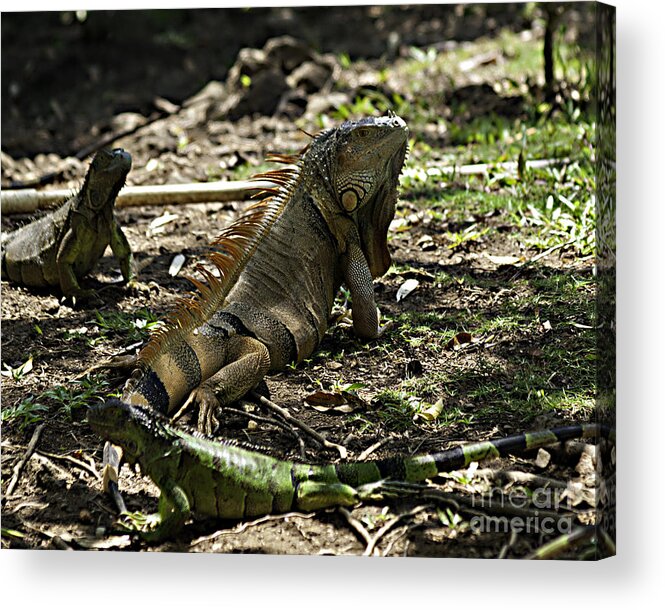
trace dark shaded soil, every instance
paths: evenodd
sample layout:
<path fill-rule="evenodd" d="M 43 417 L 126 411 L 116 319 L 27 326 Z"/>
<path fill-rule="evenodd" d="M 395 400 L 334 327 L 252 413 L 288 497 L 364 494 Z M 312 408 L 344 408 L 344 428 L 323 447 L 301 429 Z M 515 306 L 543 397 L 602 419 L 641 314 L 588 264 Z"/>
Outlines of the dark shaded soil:
<path fill-rule="evenodd" d="M 515 21 L 516 11 L 505 7 L 494 15 L 468 15 L 463 28 L 455 29 L 455 6 L 374 11 L 364 7 L 331 9 L 323 28 L 318 10 L 185 11 L 90 14 L 84 24 L 63 24 L 63 15 L 3 15 L 2 116 L 3 181 L 26 180 L 60 168 L 62 159 L 90 145 L 123 122 L 121 113 L 152 114 L 157 96 L 181 104 L 213 80 L 223 80 L 241 45 L 260 46 L 273 34 L 298 33 L 320 50 L 376 58 L 393 52 L 387 38 L 392 31 L 399 35 L 397 47 L 478 35 Z M 371 457 L 429 451 L 462 441 L 483 439 L 521 431 L 526 424 L 517 413 L 478 414 L 462 388 L 433 387 L 428 399 L 445 398 L 446 410 L 466 412 L 469 424 L 458 419 L 445 429 L 427 421 L 416 421 L 402 430 L 380 423 L 377 393 L 395 387 L 414 371 L 423 376 L 448 368 L 488 377 L 492 383 L 507 383 L 491 364 L 500 359 L 518 366 L 543 336 L 522 328 L 502 333 L 491 347 L 473 344 L 454 350 L 433 333 L 429 344 L 412 345 L 396 332 L 368 345 L 357 341 L 347 329 L 334 327 L 310 361 L 266 380 L 271 398 L 329 438 L 347 447 L 350 460 L 381 441 Z M 125 336 L 111 333 L 97 343 L 96 313 L 135 312 L 144 307 L 161 316 L 190 285 L 181 275 L 189 272 L 209 241 L 236 216 L 244 204 L 207 204 L 121 209 L 118 214 L 141 267 L 141 279 L 155 286 L 148 296 L 135 296 L 110 283 L 118 279 L 117 265 L 109 255 L 87 285 L 100 286 L 100 303 L 72 308 L 53 293 L 2 284 L 2 362 L 15 368 L 32 356 L 35 368 L 19 380 L 3 377 L 3 409 L 62 384 L 68 386 L 82 371 L 129 346 Z M 13 495 L 3 498 L 2 528 L 20 533 L 3 535 L 3 547 L 145 549 L 149 546 L 125 536 L 109 535 L 115 509 L 93 473 L 100 468 L 102 443 L 84 423 L 85 409 L 75 409 L 70 416 L 47 401 L 49 409 L 35 455 L 28 461 Z M 287 117 L 248 117 L 235 122 L 204 119 L 208 106 L 196 105 L 158 120 L 114 143 L 131 151 L 135 162 L 128 184 L 176 183 L 231 176 L 235 166 L 257 164 L 270 149 L 294 153 L 308 140 Z M 481 255 L 490 245 L 481 238 L 463 250 L 450 250 L 443 234 L 453 228 L 444 217 L 392 236 L 390 247 L 397 266 L 419 269 L 420 287 L 399 304 L 394 295 L 409 273 L 387 276 L 376 283 L 377 302 L 383 314 L 392 318 L 407 310 L 434 314 L 433 328 L 458 331 L 458 313 L 473 309 L 494 316 L 524 289 L 514 282 L 515 268 L 496 265 Z M 153 548 L 169 551 L 304 554 L 362 554 L 368 545 L 342 511 L 336 509 L 317 513 L 270 517 L 253 524 L 194 522 L 172 541 Z M 509 533 L 477 532 L 445 525 L 445 509 L 456 506 L 411 498 L 355 508 L 352 513 L 376 539 L 379 553 L 389 555 L 494 557 L 526 555 L 544 541 L 540 534 L 523 535 L 508 549 Z M 263 423 L 252 425 L 248 417 L 235 412 L 225 415 L 218 435 L 255 442 L 279 457 L 298 457 L 298 444 L 283 429 Z M 356 418 L 319 412 L 306 406 L 303 399 L 322 385 L 326 388 L 340 379 L 338 353 L 343 352 L 343 381 L 365 384 L 359 392 L 363 404 Z M 2 453 L 3 492 L 36 427 L 15 420 L 3 426 Z M 536 466 L 532 455 L 491 463 L 492 467 L 531 472 L 566 481 L 577 477 L 578 452 L 572 462 L 557 453 L 547 467 Z M 152 483 L 124 466 L 119 482 L 130 510 L 155 511 L 157 491 Z M 521 279 L 544 277 L 562 269 L 590 279 L 593 264 L 562 251 L 523 271 Z M 492 255 L 521 255 L 507 225 L 490 244 Z M 72 162 L 53 185 L 73 187 L 83 176 L 85 164 Z M 465 286 L 463 282 L 437 284 L 433 278 L 441 270 L 454 279 L 469 275 L 487 280 L 483 288 Z M 307 442 L 307 460 L 332 462 L 339 456 Z M 172 278 L 167 271 L 175 253 L 184 253 L 188 259 L 180 277 Z M 178 215 L 159 232 L 150 229 L 150 222 L 166 212 Z M 441 489 L 466 493 L 469 489 L 453 478 L 440 479 Z M 548 413 L 537 424 L 550 425 L 566 421 L 565 413 Z M 349 11 L 357 18 L 353 36 L 344 36 L 338 25 L 351 21 Z M 24 30 L 34 31 L 35 44 L 17 51 Z M 398 212 L 419 212 L 405 193 Z M 3 231 L 27 220 L 23 216 L 2 219 Z M 503 226 L 505 218 L 494 216 L 478 220 L 486 226 Z M 578 519 L 584 523 L 593 519 L 590 508 L 583 504 Z M 433 247 L 425 250 L 417 244 L 425 233 L 433 238 Z M 380 527 L 397 515 L 400 519 L 382 534 Z M 250 41 L 234 36 L 239 30 L 251 37 Z"/>
<path fill-rule="evenodd" d="M 46 152 L 69 156 L 97 141 L 108 129 L 111 118 L 126 111 L 148 115 L 155 110 L 155 98 L 165 98 L 177 105 L 197 92 L 212 80 L 223 81 L 242 46 L 260 48 L 269 38 L 288 34 L 306 42 L 321 53 L 347 53 L 352 59 L 394 56 L 411 45 L 420 46 L 448 41 L 470 40 L 508 26 L 517 30 L 527 27 L 519 4 L 458 7 L 450 5 L 376 7 L 372 6 L 327 7 L 323 19 L 321 7 L 143 11 L 90 11 L 81 24 L 72 12 L 26 13 L 4 13 L 2 20 L 2 150 L 14 157 Z"/>

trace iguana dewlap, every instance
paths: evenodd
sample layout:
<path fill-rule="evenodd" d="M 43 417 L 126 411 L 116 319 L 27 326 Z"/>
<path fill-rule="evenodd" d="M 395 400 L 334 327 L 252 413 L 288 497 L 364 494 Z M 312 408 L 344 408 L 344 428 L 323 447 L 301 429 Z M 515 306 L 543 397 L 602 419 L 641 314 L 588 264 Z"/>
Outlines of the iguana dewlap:
<path fill-rule="evenodd" d="M 121 149 L 100 151 L 94 156 L 80 190 L 56 210 L 10 233 L 4 234 L 2 240 L 2 276 L 14 282 L 33 287 L 59 286 L 64 295 L 70 297 L 90 296 L 94 291 L 81 289 L 80 280 L 90 272 L 102 256 L 109 245 L 119 262 L 124 280 L 129 281 L 133 278 L 133 258 L 129 244 L 114 214 L 115 200 L 124 183 L 132 163 L 130 154 Z"/>
<path fill-rule="evenodd" d="M 262 176 L 280 185 L 218 238 L 210 258 L 220 271 L 221 279 L 205 271 L 207 283 L 195 282 L 201 294 L 181 301 L 166 323 L 138 355 L 138 368 L 124 389 L 123 400 L 130 404 L 148 406 L 170 415 L 187 401 L 199 402 L 205 415 L 199 427 L 210 430 L 210 415 L 215 406 L 234 401 L 256 386 L 267 372 L 283 369 L 288 363 L 301 361 L 313 352 L 324 336 L 337 290 L 345 282 L 351 294 L 354 331 L 359 337 L 369 339 L 379 336 L 379 320 L 373 294 L 373 279 L 387 271 L 391 261 L 387 246 L 387 231 L 395 211 L 398 180 L 407 149 L 408 128 L 402 119 L 394 115 L 346 123 L 318 134 L 298 157 L 275 156 L 271 159 L 295 165 L 294 169 L 272 171 Z"/>

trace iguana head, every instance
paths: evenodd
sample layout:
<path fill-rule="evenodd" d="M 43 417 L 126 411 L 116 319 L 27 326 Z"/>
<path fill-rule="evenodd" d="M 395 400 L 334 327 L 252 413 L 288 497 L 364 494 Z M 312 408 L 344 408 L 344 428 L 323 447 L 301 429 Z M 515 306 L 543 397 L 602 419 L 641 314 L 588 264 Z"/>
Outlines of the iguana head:
<path fill-rule="evenodd" d="M 408 129 L 403 119 L 392 113 L 385 117 L 373 117 L 347 122 L 329 133 L 326 144 L 327 151 L 326 160 L 330 168 L 329 185 L 338 206 L 357 220 L 362 248 L 373 276 L 378 277 L 387 271 L 391 261 L 387 246 L 388 227 L 394 216 L 398 181 L 407 151 Z"/>
<path fill-rule="evenodd" d="M 122 447 L 126 458 L 130 464 L 138 462 L 144 456 L 149 456 L 154 453 L 159 454 L 156 446 L 162 443 L 166 433 L 165 429 L 160 423 L 162 419 L 159 414 L 150 412 L 146 409 L 133 406 L 116 399 L 111 399 L 106 402 L 90 408 L 87 415 L 87 421 L 91 428 L 103 438 Z"/>
<path fill-rule="evenodd" d="M 131 155 L 121 148 L 111 149 L 103 149 L 97 152 L 92 161 L 81 192 L 85 195 L 87 205 L 96 211 L 108 206 L 113 206 L 116 198 L 125 181 L 127 175 L 131 168 L 132 162 Z"/>

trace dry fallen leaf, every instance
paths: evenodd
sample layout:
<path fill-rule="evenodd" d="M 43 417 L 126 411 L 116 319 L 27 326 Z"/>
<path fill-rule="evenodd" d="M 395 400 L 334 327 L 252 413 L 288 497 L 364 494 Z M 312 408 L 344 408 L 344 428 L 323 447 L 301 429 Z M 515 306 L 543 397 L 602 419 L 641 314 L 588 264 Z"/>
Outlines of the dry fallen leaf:
<path fill-rule="evenodd" d="M 551 454 L 541 447 L 538 451 L 535 462 L 536 466 L 540 468 L 545 468 L 549 463 L 551 459 Z"/>
<path fill-rule="evenodd" d="M 433 239 L 430 235 L 422 235 L 415 244 L 422 250 L 425 251 L 436 250 L 436 244 Z"/>
<path fill-rule="evenodd" d="M 493 255 L 483 252 L 484 256 L 493 263 L 500 266 L 503 265 L 514 265 L 522 261 L 520 258 L 515 256 L 505 256 Z"/>
<path fill-rule="evenodd" d="M 165 225 L 173 221 L 178 218 L 178 215 L 167 212 L 151 221 L 147 233 L 148 235 L 152 235 L 163 232 Z"/>
<path fill-rule="evenodd" d="M 179 273 L 183 266 L 186 259 L 183 254 L 176 254 L 172 260 L 169 268 L 168 272 L 170 276 L 175 277 Z"/>
<path fill-rule="evenodd" d="M 400 287 L 397 292 L 396 297 L 397 302 L 405 298 L 419 286 L 420 282 L 415 279 L 407 279 Z"/>
<path fill-rule="evenodd" d="M 359 407 L 365 404 L 363 400 L 353 393 L 345 391 L 331 392 L 317 391 L 307 396 L 304 400 L 307 405 L 320 412 L 328 412 L 349 414 L 354 411 Z"/>
<path fill-rule="evenodd" d="M 461 332 L 456 335 L 446 344 L 446 348 L 451 349 L 459 349 L 459 346 L 463 344 L 472 342 L 473 338 L 471 334 L 467 332 Z"/>
<path fill-rule="evenodd" d="M 428 421 L 433 421 L 437 419 L 441 413 L 443 409 L 444 405 L 443 399 L 439 399 L 432 405 L 431 405 L 426 409 L 418 413 L 417 416 Z"/>
<path fill-rule="evenodd" d="M 396 218 L 389 224 L 389 230 L 392 232 L 402 232 L 407 231 L 411 228 L 409 223 L 407 219 L 403 218 Z"/>

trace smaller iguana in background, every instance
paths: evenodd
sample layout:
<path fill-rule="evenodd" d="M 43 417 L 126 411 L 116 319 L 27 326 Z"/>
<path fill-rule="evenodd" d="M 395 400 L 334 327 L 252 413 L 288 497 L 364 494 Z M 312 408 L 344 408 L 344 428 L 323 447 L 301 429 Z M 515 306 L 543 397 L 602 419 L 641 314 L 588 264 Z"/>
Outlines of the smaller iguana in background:
<path fill-rule="evenodd" d="M 381 460 L 314 465 L 277 459 L 227 441 L 218 442 L 197 432 L 188 432 L 170 425 L 166 417 L 148 408 L 127 405 L 116 398 L 88 410 L 87 420 L 92 429 L 105 439 L 122 447 L 129 464 L 139 463 L 143 473 L 149 475 L 161 491 L 158 516 L 151 518 L 154 529 L 140 532 L 148 541 L 159 541 L 176 534 L 193 514 L 229 519 L 254 518 L 269 514 L 282 514 L 293 510 L 308 511 L 337 506 L 352 506 L 364 500 L 377 500 L 387 495 L 423 489 L 409 484 L 424 481 L 440 473 L 465 468 L 471 463 L 534 449 L 576 438 L 591 438 L 608 432 L 596 424 L 579 424 L 511 436 L 500 439 L 455 446 L 449 450 L 416 456 L 397 456 Z"/>
<path fill-rule="evenodd" d="M 94 289 L 82 289 L 79 281 L 90 272 L 102 256 L 109 244 L 119 262 L 123 278 L 127 282 L 134 281 L 133 258 L 130 246 L 114 214 L 115 200 L 131 168 L 132 160 L 130 154 L 121 148 L 111 150 L 105 149 L 98 151 L 92 160 L 81 189 L 54 211 L 14 231 L 2 234 L 2 277 L 27 286 L 35 287 L 58 286 L 64 295 L 71 298 L 85 298 L 95 295 Z"/>

